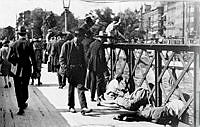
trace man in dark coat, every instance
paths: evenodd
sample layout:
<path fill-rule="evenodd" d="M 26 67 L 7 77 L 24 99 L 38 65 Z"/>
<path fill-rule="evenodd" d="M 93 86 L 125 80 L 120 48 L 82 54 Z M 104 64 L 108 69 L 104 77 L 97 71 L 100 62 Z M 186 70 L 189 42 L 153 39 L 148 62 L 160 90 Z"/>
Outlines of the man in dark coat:
<path fill-rule="evenodd" d="M 11 62 L 16 69 L 16 74 L 13 70 L 14 75 L 14 79 L 15 91 L 19 109 L 19 112 L 16 114 L 20 115 L 24 114 L 24 109 L 29 105 L 25 102 L 28 100 L 29 92 L 28 94 L 28 89 L 29 81 L 31 76 L 32 70 L 32 64 L 33 66 L 33 72 L 37 72 L 37 67 L 34 53 L 33 46 L 26 38 L 26 30 L 24 26 L 21 26 L 18 33 L 20 39 L 10 45 L 10 48 L 8 54 L 8 61 Z M 31 57 L 31 61 L 30 59 Z"/>
<path fill-rule="evenodd" d="M 81 42 L 84 38 L 84 30 L 80 28 L 76 30 L 75 31 L 75 36 L 72 40 L 67 42 L 63 44 L 61 51 L 59 60 L 61 68 L 66 68 L 66 67 L 70 68 L 70 75 L 68 75 L 69 88 L 68 89 L 68 101 L 69 111 L 73 113 L 77 112 L 76 111 L 74 107 L 75 106 L 75 102 L 74 91 L 75 87 L 77 87 L 78 95 L 81 108 L 82 112 L 90 112 L 93 110 L 89 109 L 88 110 L 85 94 L 86 87 L 85 89 L 84 85 L 86 70 L 86 66 L 84 56 L 84 51 L 83 46 L 81 43 Z"/>
<path fill-rule="evenodd" d="M 66 35 L 67 37 L 67 33 L 65 33 L 59 32 L 56 37 L 57 37 L 57 41 L 56 42 L 52 44 L 51 55 L 50 53 L 51 57 L 54 70 L 55 69 L 56 69 L 58 78 L 59 88 L 62 89 L 66 84 L 66 75 L 64 75 L 62 76 L 59 72 L 60 65 L 59 62 L 59 57 L 61 50 L 62 45 L 63 45 L 65 41 L 64 39 Z"/>
<path fill-rule="evenodd" d="M 84 34 L 87 35 L 91 34 L 92 33 L 90 29 L 95 23 L 94 22 L 91 17 L 86 17 L 85 22 L 81 25 L 80 29 L 81 27 L 84 31 Z"/>
<path fill-rule="evenodd" d="M 107 67 L 105 55 L 104 49 L 102 44 L 103 42 L 101 38 L 99 37 L 97 37 L 95 41 L 91 44 L 89 49 L 88 52 L 87 56 L 89 59 L 88 64 L 89 72 L 90 70 L 91 84 L 90 88 L 91 90 L 91 101 L 94 101 L 95 93 L 97 88 L 97 105 L 100 105 L 100 98 L 103 97 L 104 92 L 106 91 L 106 87 L 104 73 L 105 72 L 107 71 Z"/>

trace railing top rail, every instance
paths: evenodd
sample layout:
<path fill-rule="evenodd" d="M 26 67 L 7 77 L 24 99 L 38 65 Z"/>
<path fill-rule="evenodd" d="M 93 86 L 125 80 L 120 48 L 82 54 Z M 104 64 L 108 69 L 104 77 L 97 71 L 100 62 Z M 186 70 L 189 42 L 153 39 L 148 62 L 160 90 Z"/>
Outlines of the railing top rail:
<path fill-rule="evenodd" d="M 143 49 L 158 50 L 162 50 L 177 51 L 184 51 L 199 52 L 200 50 L 200 45 L 194 44 L 190 45 L 178 44 L 168 45 L 170 44 L 146 44 L 138 43 L 134 44 L 126 43 L 118 43 L 116 44 L 103 44 L 105 48 L 107 47 L 116 48 L 131 49 Z"/>

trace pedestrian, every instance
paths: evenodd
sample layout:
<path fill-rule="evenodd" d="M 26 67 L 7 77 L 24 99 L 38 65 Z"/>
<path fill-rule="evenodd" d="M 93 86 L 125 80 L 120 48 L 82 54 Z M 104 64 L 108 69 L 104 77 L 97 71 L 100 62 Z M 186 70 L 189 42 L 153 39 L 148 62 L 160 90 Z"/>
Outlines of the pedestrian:
<path fill-rule="evenodd" d="M 103 40 L 104 39 L 100 38 L 104 36 L 97 36 L 96 40 L 93 42 L 91 44 L 87 54 L 88 60 L 89 58 L 88 64 L 88 68 L 90 72 L 91 82 L 90 90 L 91 92 L 91 101 L 95 101 L 95 94 L 97 89 L 97 105 L 100 106 L 101 97 L 103 97 L 104 93 L 106 90 L 106 86 L 104 74 L 105 72 L 109 72 L 107 70 L 107 65 L 105 56 L 105 52 L 102 43 L 103 45 Z"/>
<path fill-rule="evenodd" d="M 80 28 L 84 30 L 84 34 L 86 35 L 90 35 L 92 33 L 90 29 L 95 23 L 92 19 L 91 17 L 86 17 L 83 24 L 82 24 Z"/>
<path fill-rule="evenodd" d="M 49 54 L 47 55 L 48 57 L 47 63 L 48 67 L 48 72 L 54 72 L 54 69 L 52 65 L 52 60 L 50 56 L 51 50 L 53 43 L 57 42 L 56 41 L 55 33 L 52 33 L 48 36 L 49 40 L 46 47 L 46 54 Z"/>
<path fill-rule="evenodd" d="M 33 74 L 31 77 L 32 79 L 32 83 L 30 84 L 34 85 L 34 79 L 37 79 L 38 81 L 38 86 L 42 85 L 42 83 L 40 79 L 41 79 L 41 71 L 42 67 L 43 53 L 43 45 L 41 39 L 37 38 L 33 41 L 33 47 L 36 61 L 37 65 L 37 68 L 38 72 Z"/>
<path fill-rule="evenodd" d="M 60 55 L 60 59 L 59 60 L 61 68 L 70 74 L 65 75 L 67 76 L 69 85 L 68 90 L 68 101 L 69 111 L 73 113 L 77 112 L 76 111 L 74 107 L 75 105 L 75 97 L 74 92 L 76 86 L 78 92 L 78 96 L 81 108 L 81 112 L 87 113 L 92 111 L 92 109 L 90 109 L 87 107 L 86 96 L 85 98 L 85 93 L 86 87 L 85 89 L 84 85 L 86 70 L 86 66 L 84 56 L 84 51 L 83 46 L 81 43 L 81 42 L 84 38 L 84 30 L 80 28 L 79 28 L 75 30 L 74 34 L 74 38 L 70 41 L 67 42 L 63 44 Z M 68 68 L 68 72 L 67 70 Z"/>
<path fill-rule="evenodd" d="M 5 39 L 4 39 L 2 43 L 3 45 L 1 49 L 0 50 L 0 57 L 1 57 L 3 61 L 2 60 L 1 71 L 3 78 L 4 76 L 4 81 L 5 85 L 4 88 L 6 88 L 11 87 L 10 76 L 11 64 L 7 59 L 8 52 L 9 48 L 9 40 Z"/>
<path fill-rule="evenodd" d="M 53 68 L 56 70 L 58 79 L 59 88 L 62 89 L 66 84 L 66 75 L 64 75 L 62 76 L 59 72 L 60 65 L 59 62 L 59 57 L 61 50 L 61 48 L 65 41 L 64 38 L 65 40 L 65 35 L 67 35 L 61 32 L 60 32 L 55 36 L 57 37 L 57 41 L 56 42 L 52 44 L 52 47 L 50 55 L 53 63 L 51 64 L 53 64 Z"/>
<path fill-rule="evenodd" d="M 120 17 L 116 16 L 117 17 L 114 17 L 113 21 L 107 26 L 105 31 L 107 35 L 107 36 L 111 37 L 110 36 L 114 37 L 117 36 L 118 32 L 118 30 L 116 29 L 119 25 L 121 22 L 121 21 Z M 108 40 L 107 38 L 108 43 L 113 43 L 113 40 L 112 40 L 108 38 Z"/>
<path fill-rule="evenodd" d="M 89 49 L 91 43 L 94 41 L 92 32 L 88 32 L 86 35 L 85 40 L 84 38 L 82 42 L 81 42 L 83 45 L 85 57 L 86 65 L 88 65 L 88 62 L 87 53 Z M 87 71 L 85 82 L 86 80 L 85 85 L 88 90 L 89 88 L 90 90 L 90 74 L 88 68 Z"/>
<path fill-rule="evenodd" d="M 24 113 L 24 109 L 26 109 L 28 105 L 27 101 L 29 97 L 28 89 L 29 81 L 31 76 L 32 70 L 32 65 L 33 67 L 33 72 L 37 72 L 37 67 L 34 53 L 33 46 L 26 38 L 26 29 L 24 26 L 20 26 L 19 30 L 17 34 L 19 35 L 19 39 L 11 44 L 10 45 L 9 51 L 8 54 L 8 61 L 12 63 L 15 69 L 13 69 L 14 79 L 15 92 L 19 109 L 18 113 L 16 114 L 21 115 L 25 114 Z M 14 71 L 15 70 L 17 71 Z"/>

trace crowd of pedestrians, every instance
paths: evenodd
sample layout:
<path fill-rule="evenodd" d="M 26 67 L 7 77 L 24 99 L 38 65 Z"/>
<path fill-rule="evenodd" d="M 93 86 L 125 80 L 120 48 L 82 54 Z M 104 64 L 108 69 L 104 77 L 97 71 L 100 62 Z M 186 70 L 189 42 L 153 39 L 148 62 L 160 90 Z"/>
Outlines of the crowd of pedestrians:
<path fill-rule="evenodd" d="M 120 36 L 117 30 L 117 26 L 119 25 L 121 21 L 119 17 L 114 18 L 113 22 L 106 27 L 101 27 L 96 30 L 96 33 L 93 33 L 91 29 L 95 22 L 91 17 L 87 17 L 83 25 L 76 29 L 72 32 L 56 32 L 48 29 L 48 33 L 46 37 L 46 44 L 41 39 L 37 38 L 34 40 L 29 41 L 26 36 L 26 30 L 24 26 L 21 26 L 17 34 L 19 38 L 14 42 L 10 43 L 8 39 L 4 39 L 2 49 L 1 47 L 0 53 L 1 73 L 5 82 L 5 88 L 11 87 L 10 76 L 12 76 L 14 80 L 15 92 L 19 109 L 17 115 L 23 115 L 25 110 L 28 105 L 27 101 L 29 97 L 28 88 L 29 82 L 31 78 L 31 84 L 34 85 L 34 80 L 37 79 L 38 81 L 37 85 L 42 85 L 41 79 L 41 75 L 42 63 L 48 64 L 48 72 L 53 72 L 57 73 L 58 83 L 58 88 L 61 89 L 65 86 L 68 80 L 68 108 L 71 113 L 76 113 L 75 104 L 75 88 L 77 88 L 79 103 L 80 101 L 81 110 L 82 114 L 92 112 L 92 109 L 89 108 L 87 104 L 87 99 L 84 92 L 90 90 L 90 101 L 97 101 L 97 106 L 101 106 L 101 102 L 106 100 L 105 94 L 110 92 L 106 92 L 108 78 L 109 76 L 109 72 L 106 59 L 105 52 L 103 45 L 104 42 L 113 43 L 112 37 L 116 36 L 116 34 Z M 124 81 L 121 74 L 117 76 L 116 81 L 112 83 L 113 88 L 119 90 L 123 93 L 122 89 L 117 89 L 121 81 Z M 115 99 L 121 97 L 124 101 L 124 94 L 119 96 L 118 93 L 111 92 Z M 125 88 L 127 88 L 127 82 L 124 83 Z M 130 104 L 132 104 L 132 101 L 128 102 Z"/>

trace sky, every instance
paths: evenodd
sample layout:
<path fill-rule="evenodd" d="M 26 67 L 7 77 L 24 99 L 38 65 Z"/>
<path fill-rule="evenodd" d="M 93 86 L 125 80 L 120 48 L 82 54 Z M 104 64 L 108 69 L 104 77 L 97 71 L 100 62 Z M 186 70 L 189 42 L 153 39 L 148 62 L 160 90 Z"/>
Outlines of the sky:
<path fill-rule="evenodd" d="M 39 7 L 40 8 L 44 9 L 42 10 L 52 11 L 57 14 L 59 15 L 64 11 L 63 6 L 63 0 L 0 0 L 0 28 L 10 26 L 15 27 L 16 18 L 19 14 L 21 12 L 28 10 L 32 10 Z M 71 0 L 70 9 L 70 10 L 75 16 L 76 17 L 80 18 L 84 18 L 85 14 L 92 10 L 99 8 L 101 8 L 110 7 L 113 11 L 115 13 L 119 13 L 117 12 L 123 11 L 128 8 L 133 9 L 131 10 L 139 9 L 142 4 L 144 4 L 144 2 L 124 2 L 120 3 L 118 2 L 110 4 L 105 3 L 101 4 L 97 3 L 92 3 L 84 2 L 80 0 Z"/>

